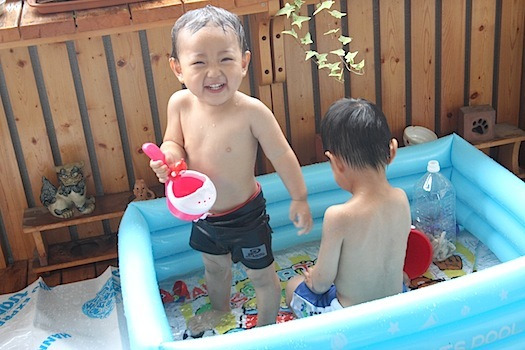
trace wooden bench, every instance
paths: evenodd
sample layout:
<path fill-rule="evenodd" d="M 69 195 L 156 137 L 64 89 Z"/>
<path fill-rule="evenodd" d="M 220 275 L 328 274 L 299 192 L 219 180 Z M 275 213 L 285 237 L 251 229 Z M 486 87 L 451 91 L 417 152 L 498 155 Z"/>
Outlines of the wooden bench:
<path fill-rule="evenodd" d="M 32 234 L 35 244 L 38 257 L 33 264 L 33 272 L 39 273 L 117 258 L 117 235 L 106 235 L 99 236 L 73 241 L 48 245 L 43 235 L 45 231 L 82 224 L 116 218 L 121 218 L 130 201 L 134 199 L 132 191 L 100 196 L 95 196 L 95 208 L 93 212 L 87 215 L 83 215 L 76 211 L 73 217 L 66 219 L 56 217 L 51 214 L 46 207 L 29 208 L 25 210 L 23 218 L 23 233 Z"/>
<path fill-rule="evenodd" d="M 525 131 L 518 128 L 512 125 L 503 123 L 499 123 L 495 125 L 495 138 L 491 140 L 474 143 L 474 146 L 488 154 L 490 153 L 490 149 L 498 146 L 498 152 L 496 157 L 495 157 L 498 162 L 510 170 L 520 178 L 525 179 L 525 171 L 519 165 L 519 153 L 522 141 L 525 141 Z"/>

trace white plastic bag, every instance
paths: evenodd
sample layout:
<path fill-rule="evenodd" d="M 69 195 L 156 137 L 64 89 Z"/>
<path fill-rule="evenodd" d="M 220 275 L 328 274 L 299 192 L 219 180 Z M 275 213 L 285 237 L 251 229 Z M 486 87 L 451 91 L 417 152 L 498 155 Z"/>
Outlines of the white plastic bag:
<path fill-rule="evenodd" d="M 84 281 L 61 285 L 51 288 L 40 278 L 24 289 L 16 293 L 0 295 L 0 349 L 35 349 L 44 350 L 73 349 L 77 350 L 86 349 L 128 349 L 126 324 L 123 311 L 118 268 L 109 267 L 106 271 L 97 278 Z"/>

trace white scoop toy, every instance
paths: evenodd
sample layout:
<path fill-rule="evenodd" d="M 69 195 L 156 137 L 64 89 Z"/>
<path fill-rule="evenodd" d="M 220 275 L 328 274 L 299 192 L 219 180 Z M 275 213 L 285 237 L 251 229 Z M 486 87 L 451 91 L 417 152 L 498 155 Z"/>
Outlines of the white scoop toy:
<path fill-rule="evenodd" d="M 165 184 L 165 194 L 168 208 L 173 215 L 181 220 L 190 221 L 194 221 L 206 218 L 209 214 L 209 210 L 215 202 L 216 198 L 216 189 L 213 183 L 206 175 L 196 171 L 188 170 L 183 158 L 181 161 L 177 162 L 174 168 L 170 168 L 168 179 Z M 146 143 L 141 147 L 145 154 L 154 161 L 161 160 L 166 164 L 165 156 L 158 146 L 152 143 Z"/>

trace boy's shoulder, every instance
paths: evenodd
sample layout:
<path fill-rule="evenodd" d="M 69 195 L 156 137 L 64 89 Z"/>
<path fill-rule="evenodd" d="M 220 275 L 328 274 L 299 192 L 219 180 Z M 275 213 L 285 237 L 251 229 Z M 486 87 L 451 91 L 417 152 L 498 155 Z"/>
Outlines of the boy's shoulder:
<path fill-rule="evenodd" d="M 243 107 L 244 111 L 249 111 L 255 115 L 259 115 L 262 113 L 267 113 L 271 111 L 262 101 L 255 97 L 250 96 L 242 92 L 237 91 L 236 96 L 238 105 Z"/>
<path fill-rule="evenodd" d="M 171 99 L 186 99 L 190 97 L 191 96 L 191 92 L 187 89 L 181 89 L 176 91 L 172 94 Z"/>

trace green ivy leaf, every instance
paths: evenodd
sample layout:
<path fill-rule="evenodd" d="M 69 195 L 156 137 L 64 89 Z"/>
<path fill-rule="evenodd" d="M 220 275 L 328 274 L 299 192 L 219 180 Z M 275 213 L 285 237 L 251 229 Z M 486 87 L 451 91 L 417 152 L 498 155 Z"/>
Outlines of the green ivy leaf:
<path fill-rule="evenodd" d="M 342 17 L 346 16 L 346 13 L 343 13 L 337 10 L 330 10 L 332 11 L 328 11 L 331 16 L 337 19 L 341 19 Z"/>
<path fill-rule="evenodd" d="M 332 29 L 324 33 L 322 34 L 324 35 L 328 35 L 335 34 L 341 29 L 337 28 L 336 29 Z"/>
<path fill-rule="evenodd" d="M 323 62 L 319 62 L 318 60 L 318 69 L 320 69 L 329 68 L 329 64 Z"/>
<path fill-rule="evenodd" d="M 301 44 L 306 45 L 312 44 L 313 42 L 311 38 L 311 34 L 308 31 L 304 37 L 300 39 L 301 43 Z"/>
<path fill-rule="evenodd" d="M 294 0 L 294 4 L 296 9 L 300 9 L 305 2 L 306 1 L 300 0 Z"/>
<path fill-rule="evenodd" d="M 331 71 L 329 74 L 330 77 L 335 77 L 338 81 L 342 82 L 344 80 L 343 77 L 343 71 L 341 70 L 337 70 L 339 71 Z"/>
<path fill-rule="evenodd" d="M 276 14 L 276 16 L 285 15 L 288 19 L 290 15 L 295 12 L 296 8 L 288 3 L 286 3 L 283 8 L 280 9 Z"/>
<path fill-rule="evenodd" d="M 350 37 L 345 36 L 341 35 L 338 39 L 338 41 L 342 43 L 343 46 L 349 44 L 352 40 L 352 38 Z"/>
<path fill-rule="evenodd" d="M 331 51 L 329 52 L 331 53 L 342 57 L 345 56 L 345 51 L 343 49 L 340 49 Z"/>
<path fill-rule="evenodd" d="M 354 69 L 358 71 L 364 70 L 363 69 L 365 64 L 365 60 L 363 58 L 363 60 L 356 64 L 351 64 L 350 66 Z"/>
<path fill-rule="evenodd" d="M 351 52 L 347 53 L 345 57 L 345 61 L 351 65 L 354 63 L 354 59 L 358 53 L 358 51 L 354 51 L 356 52 Z"/>
<path fill-rule="evenodd" d="M 327 65 L 330 70 L 333 71 L 340 70 L 341 68 L 340 66 L 341 62 L 334 62 L 336 63 L 331 63 Z"/>
<path fill-rule="evenodd" d="M 334 68 L 330 70 L 329 76 L 339 77 L 342 73 L 342 70 L 339 68 Z"/>
<path fill-rule="evenodd" d="M 335 1 L 330 0 L 326 0 L 319 4 L 313 14 L 314 16 L 318 13 L 324 9 L 330 9 L 335 2 Z"/>
<path fill-rule="evenodd" d="M 291 24 L 297 26 L 300 30 L 302 27 L 302 23 L 310 20 L 311 18 L 312 17 L 305 16 L 301 16 L 294 13 L 292 15 L 293 20 Z"/>
<path fill-rule="evenodd" d="M 319 63 L 320 64 L 324 64 L 327 60 L 327 56 L 329 55 L 325 53 L 323 54 L 319 54 L 317 55 L 317 59 Z"/>
<path fill-rule="evenodd" d="M 282 34 L 285 34 L 290 35 L 297 39 L 298 39 L 298 36 L 294 29 L 292 28 L 291 30 L 287 31 L 282 31 Z"/>
<path fill-rule="evenodd" d="M 317 57 L 319 54 L 315 51 L 311 50 L 307 50 L 309 51 L 306 51 L 305 61 L 306 61 L 314 57 Z"/>

